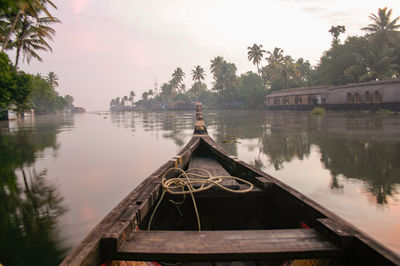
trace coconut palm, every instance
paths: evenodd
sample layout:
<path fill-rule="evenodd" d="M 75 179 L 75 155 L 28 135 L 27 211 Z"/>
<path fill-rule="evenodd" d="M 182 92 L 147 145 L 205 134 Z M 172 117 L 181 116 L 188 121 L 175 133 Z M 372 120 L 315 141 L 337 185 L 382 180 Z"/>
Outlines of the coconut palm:
<path fill-rule="evenodd" d="M 254 43 L 252 47 L 249 46 L 247 49 L 249 50 L 248 53 L 248 60 L 250 61 L 257 66 L 257 70 L 258 74 L 260 72 L 259 65 L 263 57 L 263 55 L 266 51 L 262 49 L 262 44 L 258 45 Z"/>
<path fill-rule="evenodd" d="M 47 9 L 47 4 L 56 9 L 57 9 L 56 5 L 50 0 L 20 0 L 15 3 L 15 5 L 18 9 L 18 10 L 14 18 L 9 22 L 13 21 L 12 22 L 9 28 L 8 34 L 4 40 L 1 51 L 4 51 L 9 43 L 11 37 L 17 25 L 18 21 L 20 21 L 21 17 L 26 16 L 35 17 L 39 22 L 39 16 L 41 12 L 44 12 L 49 18 L 53 19 L 53 17 Z"/>
<path fill-rule="evenodd" d="M 281 63 L 283 60 L 283 50 L 281 48 L 275 47 L 277 48 L 274 48 L 273 52 L 268 51 L 267 54 L 269 54 L 269 58 L 268 56 L 267 60 L 269 64 L 273 64 L 275 65 Z"/>
<path fill-rule="evenodd" d="M 38 61 L 42 61 L 42 58 L 38 55 L 37 51 L 52 51 L 52 49 L 46 40 L 52 40 L 55 34 L 55 30 L 48 25 L 60 22 L 57 18 L 42 17 L 37 20 L 37 22 L 33 21 L 30 17 L 23 15 L 22 20 L 17 24 L 16 31 L 16 38 L 13 45 L 16 49 L 16 53 L 15 68 L 17 68 L 21 52 L 27 60 L 29 64 L 32 57 L 38 60 Z"/>
<path fill-rule="evenodd" d="M 396 69 L 399 69 L 399 65 L 395 63 L 396 58 L 392 55 L 392 51 L 389 49 L 380 49 L 376 47 L 372 46 L 367 52 L 367 54 L 361 58 L 359 64 L 364 67 L 367 71 L 367 73 L 359 77 L 360 81 L 379 80 L 387 79 L 388 78 L 399 77 L 399 74 Z"/>
<path fill-rule="evenodd" d="M 366 27 L 362 28 L 362 29 L 371 33 L 384 32 L 388 32 L 393 31 L 399 28 L 400 28 L 400 25 L 396 23 L 399 21 L 400 17 L 398 17 L 393 20 L 391 20 L 392 9 L 388 10 L 387 11 L 387 7 L 383 8 L 379 8 L 378 11 L 378 15 L 372 14 L 368 17 L 375 22 L 370 24 Z"/>
<path fill-rule="evenodd" d="M 143 101 L 147 102 L 148 101 L 148 97 L 149 95 L 147 91 L 146 91 L 142 93 L 142 97 Z"/>
<path fill-rule="evenodd" d="M 223 57 L 219 56 L 215 57 L 213 58 L 215 59 L 210 60 L 211 64 L 210 69 L 212 74 L 215 76 L 218 69 L 222 64 L 225 61 Z"/>
<path fill-rule="evenodd" d="M 130 91 L 130 95 L 128 100 L 130 101 L 132 106 L 133 106 L 134 102 L 135 93 L 132 89 L 132 91 Z"/>
<path fill-rule="evenodd" d="M 299 76 L 299 72 L 296 68 L 296 66 L 292 57 L 290 56 L 286 56 L 283 58 L 283 62 L 280 65 L 280 70 L 285 80 L 285 84 L 286 88 L 289 88 L 289 79 L 294 78 L 297 76 Z"/>
<path fill-rule="evenodd" d="M 179 89 L 180 86 L 182 82 L 184 77 L 185 77 L 185 73 L 183 71 L 179 66 L 174 72 L 172 75 L 172 82 L 174 89 Z"/>
<path fill-rule="evenodd" d="M 51 86 L 56 87 L 59 85 L 58 82 L 58 78 L 57 73 L 56 75 L 53 71 L 49 72 L 45 78 L 45 79 Z"/>
<path fill-rule="evenodd" d="M 192 71 L 192 77 L 193 81 L 198 81 L 200 82 L 205 79 L 205 75 L 204 70 L 200 65 L 197 65 Z"/>
<path fill-rule="evenodd" d="M 179 66 L 174 72 L 172 75 L 173 81 L 174 79 L 177 83 L 181 83 L 182 82 L 184 77 L 185 77 L 185 73 L 183 71 Z"/>
<path fill-rule="evenodd" d="M 171 82 L 167 83 L 163 83 L 161 86 L 161 93 L 162 97 L 163 97 L 168 101 L 173 94 L 174 93 L 173 88 L 173 86 Z"/>

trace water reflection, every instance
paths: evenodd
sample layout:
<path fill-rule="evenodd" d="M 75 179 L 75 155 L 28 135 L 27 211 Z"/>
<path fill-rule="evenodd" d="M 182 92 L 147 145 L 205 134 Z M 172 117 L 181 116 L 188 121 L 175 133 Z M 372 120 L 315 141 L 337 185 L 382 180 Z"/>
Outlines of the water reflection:
<path fill-rule="evenodd" d="M 400 183 L 400 166 L 398 163 L 400 156 L 400 143 L 379 143 L 375 141 L 349 140 L 338 139 L 335 137 L 326 137 L 319 140 L 319 146 L 321 150 L 321 161 L 328 170 L 329 168 L 334 180 L 339 174 L 349 179 L 356 179 L 364 181 L 368 185 L 364 188 L 375 197 L 377 203 L 382 204 L 387 203 L 387 197 L 397 193 L 395 186 Z M 334 187 L 342 187 L 343 185 L 336 184 L 333 180 Z"/>
<path fill-rule="evenodd" d="M 320 160 L 324 167 L 330 171 L 331 175 L 330 189 L 339 191 L 346 185 L 337 177 L 342 176 L 346 179 L 354 179 L 364 181 L 364 191 L 379 204 L 387 204 L 387 198 L 397 193 L 396 187 L 400 182 L 400 165 L 396 163 L 400 155 L 400 144 L 398 140 L 400 125 L 396 116 L 389 116 L 366 114 L 329 114 L 324 117 L 310 115 L 306 112 L 273 112 L 240 110 L 236 111 L 217 111 L 205 110 L 204 118 L 212 137 L 232 155 L 238 156 L 240 150 L 247 148 L 255 157 L 248 162 L 261 169 L 272 165 L 275 170 L 283 170 L 285 164 L 295 160 L 303 160 L 308 158 L 313 147 L 317 147 L 320 154 Z M 134 129 L 135 119 L 140 121 L 145 131 L 158 133 L 162 131 L 161 138 L 173 140 L 178 148 L 182 148 L 190 138 L 192 133 L 194 118 L 191 112 L 178 112 L 144 112 L 119 114 L 112 117 L 113 124 Z M 268 160 L 264 160 L 262 155 L 267 156 Z"/>
<path fill-rule="evenodd" d="M 55 156 L 60 145 L 57 141 L 57 134 L 61 129 L 62 125 L 71 125 L 70 119 L 50 118 L 45 124 L 38 126 L 32 120 L 23 122 L 14 121 L 11 127 L 2 121 L 0 139 L 0 200 L 1 204 L 0 213 L 0 262 L 6 265 L 53 265 L 60 262 L 65 253 L 65 248 L 61 247 L 58 232 L 59 217 L 67 211 L 63 203 L 63 197 L 59 194 L 58 189 L 46 176 L 47 170 L 37 172 L 32 166 L 37 159 L 42 156 L 45 149 L 50 148 Z"/>
<path fill-rule="evenodd" d="M 347 179 L 355 179 L 363 181 L 365 185 L 364 190 L 379 204 L 387 204 L 387 198 L 397 193 L 396 187 L 400 182 L 400 166 L 397 162 L 400 157 L 400 144 L 398 138 L 400 130 L 400 125 L 396 117 L 378 115 L 346 114 L 342 115 L 330 114 L 325 117 L 319 117 L 311 116 L 307 113 L 273 112 L 274 113 L 240 111 L 233 115 L 229 112 L 222 112 L 206 114 L 205 118 L 210 117 L 210 123 L 206 122 L 212 130 L 214 139 L 232 154 L 237 156 L 239 149 L 244 149 L 243 144 L 234 142 L 226 143 L 225 139 L 232 135 L 237 135 L 244 139 L 258 139 L 257 143 L 261 152 L 268 157 L 268 162 L 263 162 L 259 153 L 255 159 L 249 162 L 260 169 L 266 164 L 272 165 L 277 170 L 282 170 L 285 164 L 295 159 L 302 160 L 309 157 L 313 145 L 318 147 L 321 161 L 324 167 L 330 171 L 331 175 L 330 187 L 334 190 L 344 189 L 345 184 L 340 183 L 337 177 L 341 175 Z M 254 149 L 249 143 L 248 148 Z"/>
<path fill-rule="evenodd" d="M 58 192 L 58 188 L 46 180 L 46 170 L 38 173 L 34 170 L 29 170 L 22 168 L 18 170 L 22 176 L 23 182 L 20 181 L 15 172 L 8 176 L 1 175 L 6 178 L 0 180 L 0 199 L 2 203 L 0 210 L 0 236 L 1 246 L 0 261 L 5 265 L 54 265 L 58 263 L 64 255 L 66 250 L 60 246 L 60 240 L 57 236 L 58 230 L 58 219 L 66 210 L 62 203 L 63 199 Z"/>
<path fill-rule="evenodd" d="M 191 137 L 194 126 L 194 112 L 181 111 L 155 112 L 142 111 L 144 112 L 136 112 L 114 113 L 111 117 L 111 122 L 118 127 L 130 128 L 135 132 L 135 119 L 139 122 L 144 131 L 155 134 L 158 138 L 160 131 L 163 131 L 162 137 L 166 139 L 172 139 L 178 148 L 182 148 Z"/>
<path fill-rule="evenodd" d="M 128 193 L 153 171 L 170 158 L 188 142 L 192 135 L 195 115 L 193 111 L 177 112 L 141 112 L 100 115 L 96 114 L 87 114 L 73 118 L 65 117 L 38 117 L 36 121 L 15 122 L 11 124 L 0 122 L 0 232 L 0 262 L 6 265 L 12 264 L 39 265 L 56 264 L 62 256 L 65 246 L 74 246 Z M 398 247 L 398 222 L 398 191 L 400 187 L 400 166 L 397 162 L 400 157 L 400 121 L 398 116 L 389 116 L 354 114 L 328 114 L 324 117 L 315 117 L 305 113 L 250 111 L 222 111 L 204 110 L 204 117 L 209 133 L 217 142 L 232 154 L 277 177 L 324 205 L 356 224 L 368 223 L 368 219 L 379 217 L 381 226 L 371 233 L 382 240 L 388 239 L 392 247 Z M 59 219 L 65 211 L 64 201 L 68 203 L 69 212 L 63 216 L 62 239 L 58 238 Z M 53 182 L 54 178 L 61 183 L 59 189 Z M 298 179 L 291 183 L 286 181 L 293 176 Z M 307 173 L 317 173 L 307 180 Z M 356 223 L 358 218 L 364 222 Z M 364 203 L 366 197 L 371 200 Z"/>
<path fill-rule="evenodd" d="M 130 113 L 122 112 L 120 113 L 115 113 L 110 116 L 111 121 L 113 125 L 118 126 L 116 127 L 130 128 L 132 132 L 135 132 L 135 119 L 136 117 Z M 104 115 L 104 119 L 106 119 L 109 117 L 105 116 Z"/>

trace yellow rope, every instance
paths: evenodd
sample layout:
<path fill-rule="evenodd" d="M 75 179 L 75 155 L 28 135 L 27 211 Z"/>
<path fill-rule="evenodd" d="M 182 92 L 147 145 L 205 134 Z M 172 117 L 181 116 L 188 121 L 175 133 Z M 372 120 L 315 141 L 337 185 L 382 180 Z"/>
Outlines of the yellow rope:
<path fill-rule="evenodd" d="M 148 230 L 150 230 L 152 221 L 155 214 L 157 210 L 163 199 L 166 192 L 177 195 L 183 195 L 190 194 L 193 202 L 194 208 L 196 215 L 198 227 L 198 231 L 201 231 L 201 226 L 200 219 L 194 195 L 196 193 L 210 189 L 215 186 L 217 186 L 224 190 L 234 193 L 247 193 L 253 189 L 253 184 L 246 180 L 237 177 L 231 176 L 214 176 L 208 171 L 204 169 L 196 168 L 192 168 L 186 171 L 182 170 L 181 168 L 173 167 L 164 172 L 161 179 L 161 184 L 164 190 L 150 218 L 148 226 Z M 249 186 L 247 189 L 237 190 L 231 189 L 221 184 L 222 180 L 227 178 L 236 180 L 240 182 L 245 183 Z M 176 177 L 167 179 L 167 174 L 172 171 L 177 171 L 181 173 Z M 193 185 L 199 186 L 195 189 Z M 200 174 L 197 172 L 202 172 L 205 174 Z"/>

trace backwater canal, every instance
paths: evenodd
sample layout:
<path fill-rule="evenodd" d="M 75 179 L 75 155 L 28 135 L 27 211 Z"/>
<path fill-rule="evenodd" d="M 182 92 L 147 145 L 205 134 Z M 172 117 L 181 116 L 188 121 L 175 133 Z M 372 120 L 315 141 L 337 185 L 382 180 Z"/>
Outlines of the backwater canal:
<path fill-rule="evenodd" d="M 192 136 L 195 111 L 142 112 L 111 114 L 106 112 L 71 115 L 37 116 L 33 119 L 18 121 L 0 121 L 0 262 L 4 265 L 53 265 L 60 262 L 67 253 L 84 238 L 93 227 L 135 187 L 161 165 L 177 153 Z M 232 154 L 288 184 L 354 225 L 391 249 L 400 254 L 400 115 L 349 113 L 329 113 L 324 116 L 312 116 L 305 112 L 227 111 L 204 110 L 203 114 L 210 136 Z"/>

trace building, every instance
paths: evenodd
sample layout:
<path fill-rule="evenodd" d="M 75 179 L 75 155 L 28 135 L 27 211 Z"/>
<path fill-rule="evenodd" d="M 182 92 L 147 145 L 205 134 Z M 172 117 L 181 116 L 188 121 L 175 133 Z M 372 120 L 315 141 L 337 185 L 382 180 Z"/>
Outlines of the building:
<path fill-rule="evenodd" d="M 400 111 L 400 79 L 389 79 L 391 80 L 376 81 L 338 86 L 330 86 L 332 87 L 323 86 L 304 88 L 287 89 L 273 92 L 265 97 L 265 103 L 268 110 L 309 110 L 317 106 L 321 106 L 327 109 L 336 110 L 372 110 L 387 109 Z"/>

